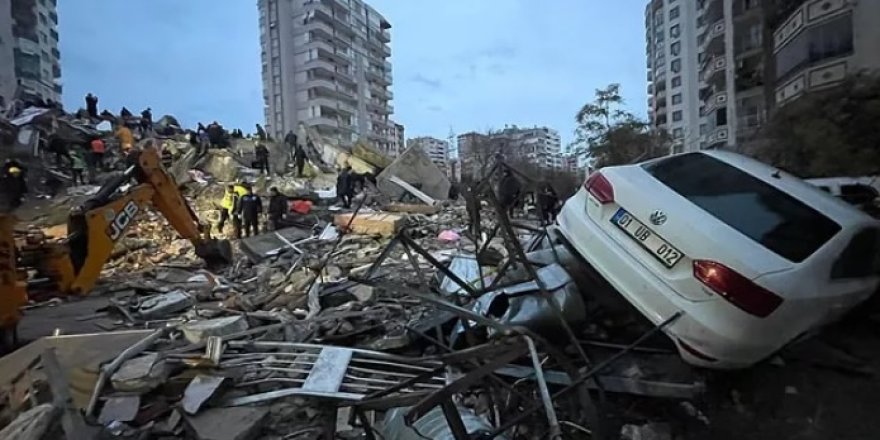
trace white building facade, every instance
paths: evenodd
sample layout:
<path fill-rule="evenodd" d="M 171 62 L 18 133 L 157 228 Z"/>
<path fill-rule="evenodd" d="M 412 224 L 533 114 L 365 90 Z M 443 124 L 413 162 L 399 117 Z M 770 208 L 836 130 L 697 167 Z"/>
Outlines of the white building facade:
<path fill-rule="evenodd" d="M 7 103 L 13 98 L 17 89 L 20 97 L 35 100 L 60 102 L 62 93 L 58 25 L 58 18 L 56 10 L 56 0 L 14 0 L 0 2 L 0 67 L 0 94 Z"/>
<path fill-rule="evenodd" d="M 645 16 L 649 119 L 655 129 L 666 131 L 673 139 L 671 152 L 694 151 L 699 149 L 700 138 L 699 127 L 701 121 L 699 91 L 698 56 L 697 2 L 690 0 L 650 0 L 647 6 Z"/>
<path fill-rule="evenodd" d="M 393 97 L 390 87 L 392 83 L 390 56 L 390 23 L 374 9 L 361 0 L 259 0 L 262 68 L 266 126 L 267 132 L 278 139 L 302 122 L 313 127 L 326 138 L 335 140 L 342 145 L 349 145 L 363 137 L 382 152 L 391 151 L 397 135 L 390 119 L 393 109 L 390 103 Z"/>
<path fill-rule="evenodd" d="M 410 148 L 415 146 L 418 147 L 428 155 L 433 163 L 439 167 L 448 177 L 449 173 L 450 145 L 448 141 L 430 137 L 418 137 L 407 140 L 407 147 Z"/>

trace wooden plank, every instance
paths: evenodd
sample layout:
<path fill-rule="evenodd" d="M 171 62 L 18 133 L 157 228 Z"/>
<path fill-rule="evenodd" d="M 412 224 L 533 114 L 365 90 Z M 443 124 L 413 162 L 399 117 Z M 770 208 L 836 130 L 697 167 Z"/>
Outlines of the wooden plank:
<path fill-rule="evenodd" d="M 302 387 L 304 391 L 312 392 L 333 393 L 338 392 L 341 386 L 350 361 L 352 357 L 352 351 L 348 349 L 336 347 L 324 347 L 321 351 Z"/>
<path fill-rule="evenodd" d="M 370 235 L 391 236 L 395 235 L 400 229 L 403 223 L 403 216 L 398 214 L 386 213 L 360 213 L 351 221 L 352 214 L 339 214 L 334 217 L 334 224 L 339 228 L 343 229 L 351 223 L 349 227 L 350 231 L 356 234 Z"/>

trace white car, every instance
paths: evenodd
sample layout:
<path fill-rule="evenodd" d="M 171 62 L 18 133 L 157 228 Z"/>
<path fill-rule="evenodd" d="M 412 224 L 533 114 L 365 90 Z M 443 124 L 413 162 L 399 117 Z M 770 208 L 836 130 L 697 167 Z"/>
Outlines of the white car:
<path fill-rule="evenodd" d="M 665 329 L 687 362 L 711 368 L 743 368 L 765 359 L 797 337 L 836 318 L 873 294 L 880 280 L 878 266 L 880 251 L 880 222 L 798 178 L 741 155 L 717 150 L 670 156 L 634 165 L 608 167 L 592 173 L 578 192 L 567 201 L 557 219 L 562 236 L 630 303 L 656 325 L 682 310 L 683 316 Z"/>

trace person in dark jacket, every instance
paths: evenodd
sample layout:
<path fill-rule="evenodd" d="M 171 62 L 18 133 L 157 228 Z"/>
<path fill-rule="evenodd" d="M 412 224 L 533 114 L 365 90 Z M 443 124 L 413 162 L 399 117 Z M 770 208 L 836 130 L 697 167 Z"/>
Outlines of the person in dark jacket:
<path fill-rule="evenodd" d="M 257 165 L 257 168 L 261 174 L 265 171 L 266 176 L 270 174 L 269 163 L 269 152 L 267 148 L 264 144 L 258 142 L 255 147 L 255 153 Z"/>
<path fill-rule="evenodd" d="M 238 200 L 238 207 L 237 211 L 240 215 L 242 219 L 243 229 L 243 235 L 250 238 L 251 234 L 256 235 L 259 233 L 259 218 L 263 211 L 262 203 L 261 199 L 258 195 L 254 194 L 252 189 L 249 185 L 246 189 L 246 194 Z"/>
<path fill-rule="evenodd" d="M 98 119 L 98 98 L 91 93 L 88 93 L 85 98 L 86 105 L 88 114 L 90 118 Z"/>
<path fill-rule="evenodd" d="M 542 225 L 548 225 L 552 224 L 556 217 L 559 198 L 553 187 L 549 183 L 545 183 L 537 193 L 537 203 L 539 207 L 542 218 Z"/>
<path fill-rule="evenodd" d="M 141 112 L 141 128 L 143 133 L 146 133 L 152 130 L 153 126 L 151 107 L 150 109 L 149 107 Z"/>
<path fill-rule="evenodd" d="M 255 126 L 256 130 L 256 133 L 258 140 L 262 141 L 266 141 L 267 139 L 266 133 L 264 129 L 260 124 L 256 124 Z"/>
<path fill-rule="evenodd" d="M 298 177 L 303 177 L 303 172 L 305 164 L 306 158 L 306 154 L 303 148 L 297 144 L 296 144 L 294 148 L 294 159 Z"/>
<path fill-rule="evenodd" d="M 272 230 L 278 230 L 283 228 L 283 224 L 284 215 L 289 211 L 288 199 L 286 195 L 280 193 L 276 187 L 272 187 L 270 190 L 270 199 L 268 212 L 270 227 L 271 225 Z"/>
<path fill-rule="evenodd" d="M 342 201 L 343 206 L 346 208 L 351 208 L 351 199 L 353 195 L 353 187 L 351 167 L 352 166 L 346 165 L 344 169 L 338 174 L 337 181 L 337 185 L 336 189 L 338 198 Z"/>
<path fill-rule="evenodd" d="M 23 198 L 27 191 L 27 187 L 26 183 L 27 177 L 27 169 L 19 162 L 13 159 L 7 159 L 4 164 L 2 169 L 0 169 L 0 183 L 2 183 L 2 187 L 0 187 L 6 202 L 10 208 L 18 208 L 22 203 Z"/>
<path fill-rule="evenodd" d="M 514 210 L 519 200 L 521 191 L 521 184 L 507 167 L 503 171 L 502 178 L 497 189 L 497 196 L 501 207 L 507 211 L 509 216 L 513 217 Z"/>

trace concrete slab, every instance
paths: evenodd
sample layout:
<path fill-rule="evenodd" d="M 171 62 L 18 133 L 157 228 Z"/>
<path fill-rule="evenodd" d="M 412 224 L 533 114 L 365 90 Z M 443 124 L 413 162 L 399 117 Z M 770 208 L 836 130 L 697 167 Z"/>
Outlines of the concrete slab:
<path fill-rule="evenodd" d="M 377 185 L 380 191 L 396 201 L 404 194 L 405 190 L 390 181 L 391 176 L 396 176 L 408 183 L 419 188 L 424 193 L 436 200 L 447 200 L 450 187 L 450 183 L 444 172 L 435 165 L 424 151 L 417 147 L 411 147 L 405 151 L 377 176 Z"/>
<path fill-rule="evenodd" d="M 290 244 L 312 236 L 312 231 L 293 227 L 268 233 L 246 238 L 240 240 L 240 247 L 253 262 L 258 262 L 270 256 L 274 255 L 285 248 L 289 248 Z"/>
<path fill-rule="evenodd" d="M 269 413 L 268 409 L 259 407 L 228 407 L 226 408 L 215 408 L 206 410 L 195 416 L 188 416 L 186 420 L 188 429 L 193 436 L 199 440 L 252 440 L 260 433 L 262 423 Z"/>
<path fill-rule="evenodd" d="M 182 328 L 182 331 L 187 340 L 193 343 L 197 343 L 205 341 L 209 336 L 222 336 L 247 330 L 249 328 L 247 320 L 244 316 L 238 315 L 200 321 L 196 321 L 185 324 Z"/>
<path fill-rule="evenodd" d="M 169 373 L 169 369 L 167 363 L 159 358 L 158 352 L 134 358 L 124 362 L 117 372 L 112 375 L 111 382 L 115 390 L 119 391 L 136 392 L 147 392 L 159 386 L 167 377 Z"/>

